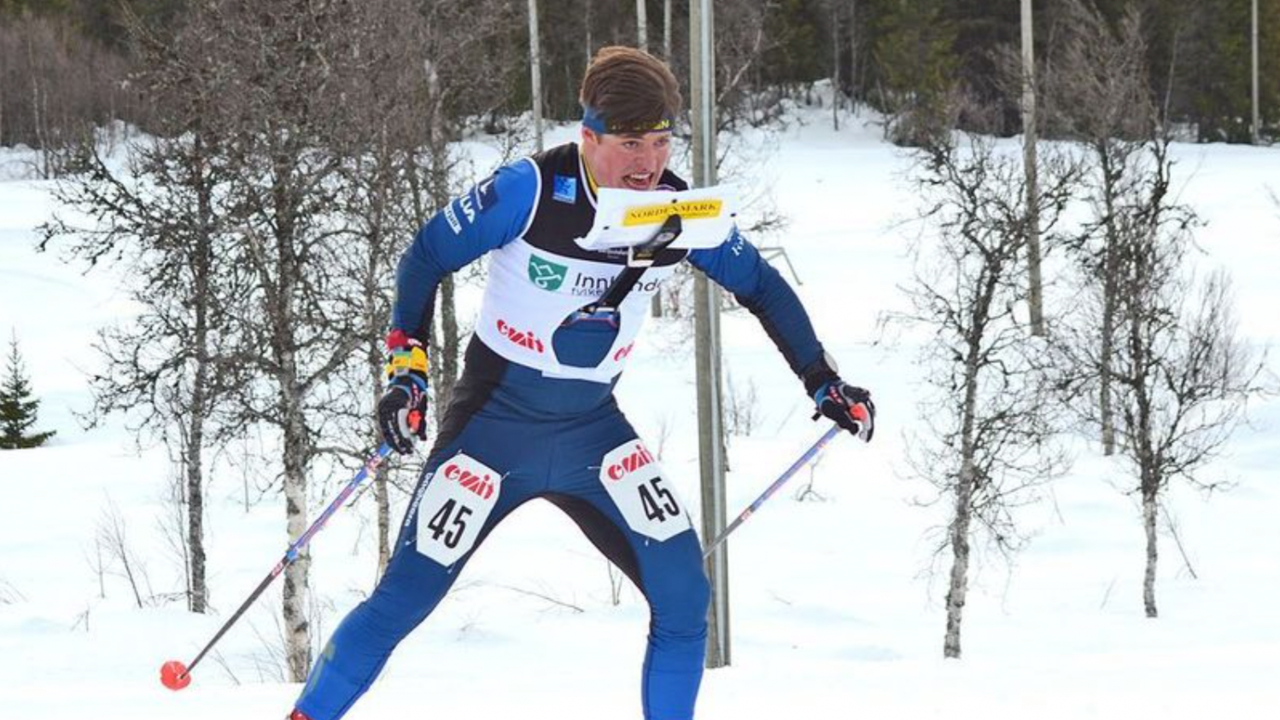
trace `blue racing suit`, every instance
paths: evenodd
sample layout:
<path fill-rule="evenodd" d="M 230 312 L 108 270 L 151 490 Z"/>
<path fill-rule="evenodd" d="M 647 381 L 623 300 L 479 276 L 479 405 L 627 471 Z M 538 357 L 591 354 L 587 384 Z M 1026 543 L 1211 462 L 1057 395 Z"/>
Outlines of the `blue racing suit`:
<path fill-rule="evenodd" d="M 645 720 L 691 720 L 704 662 L 709 585 L 702 569 L 700 546 L 684 504 L 664 478 L 662 468 L 618 408 L 612 392 L 653 294 L 680 261 L 687 260 L 729 291 L 758 317 L 797 375 L 822 362 L 823 350 L 797 297 L 783 279 L 736 230 L 711 250 L 663 250 L 612 318 L 574 319 L 573 309 L 597 301 L 626 264 L 626 253 L 582 249 L 573 240 L 586 235 L 595 217 L 594 190 L 576 144 L 567 144 L 506 166 L 443 209 L 422 228 L 400 261 L 392 326 L 426 343 L 439 280 L 488 253 L 491 261 L 485 295 L 464 368 L 404 520 L 387 571 L 370 597 L 343 619 L 311 673 L 296 707 L 314 720 L 334 720 L 342 716 L 374 680 L 397 644 L 435 609 L 471 555 L 500 521 L 524 502 L 541 497 L 562 509 L 597 547 L 634 582 L 649 603 L 652 618 L 642 672 L 641 695 Z M 661 185 L 685 190 L 685 183 L 668 170 Z"/>

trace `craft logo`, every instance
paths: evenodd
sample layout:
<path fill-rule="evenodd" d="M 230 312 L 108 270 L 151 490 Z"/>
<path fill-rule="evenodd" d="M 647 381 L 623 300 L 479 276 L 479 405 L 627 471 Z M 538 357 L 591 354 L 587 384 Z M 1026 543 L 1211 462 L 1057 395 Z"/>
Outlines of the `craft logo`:
<path fill-rule="evenodd" d="M 497 204 L 499 198 L 496 188 L 496 176 L 492 176 L 477 185 L 470 194 L 472 200 L 480 212 L 483 212 Z"/>
<path fill-rule="evenodd" d="M 654 456 L 645 448 L 643 444 L 637 441 L 631 451 L 616 462 L 609 464 L 606 470 L 607 477 L 615 482 L 623 479 L 628 475 L 655 462 Z M 617 452 L 616 449 L 610 456 Z M 625 447 L 619 449 L 625 451 Z"/>
<path fill-rule="evenodd" d="M 548 291 L 554 291 L 560 288 L 565 279 L 568 267 L 545 260 L 535 255 L 531 255 L 528 264 L 528 277 L 538 288 Z"/>
<path fill-rule="evenodd" d="M 577 178 L 559 175 L 556 175 L 554 179 L 553 192 L 553 199 L 559 202 L 570 204 L 576 203 L 577 197 Z"/>
<path fill-rule="evenodd" d="M 623 220 L 623 227 L 629 227 L 659 224 L 665 221 L 670 215 L 679 213 L 684 220 L 693 220 L 720 217 L 723 207 L 723 201 L 718 199 L 706 199 L 633 207 L 626 210 Z"/>
<path fill-rule="evenodd" d="M 542 341 L 538 339 L 532 332 L 526 332 L 515 329 L 500 318 L 497 322 L 497 328 L 499 333 L 515 344 L 534 351 L 540 354 L 545 351 L 545 347 Z"/>
<path fill-rule="evenodd" d="M 445 467 L 442 474 L 445 479 L 456 482 L 463 488 L 485 500 L 489 500 L 494 495 L 495 483 L 491 475 L 487 473 L 482 475 L 467 468 L 458 462 L 452 462 Z"/>

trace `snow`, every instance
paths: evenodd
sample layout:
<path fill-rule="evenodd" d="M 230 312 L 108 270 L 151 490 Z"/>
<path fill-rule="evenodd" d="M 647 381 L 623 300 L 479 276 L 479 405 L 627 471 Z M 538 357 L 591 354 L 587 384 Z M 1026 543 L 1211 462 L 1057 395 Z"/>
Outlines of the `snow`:
<path fill-rule="evenodd" d="M 904 180 L 909 164 L 866 118 L 847 116 L 834 132 L 827 112 L 813 112 L 777 137 L 747 136 L 778 149 L 758 171 L 791 221 L 783 238 L 817 330 L 849 379 L 875 391 L 881 426 L 871 446 L 839 437 L 811 473 L 823 502 L 793 500 L 811 474 L 805 469 L 731 540 L 732 667 L 707 673 L 698 711 L 703 720 L 783 715 L 788 717 L 1181 718 L 1256 716 L 1280 705 L 1280 562 L 1280 491 L 1273 478 L 1280 451 L 1280 401 L 1262 401 L 1205 479 L 1233 481 L 1235 488 L 1210 498 L 1179 488 L 1170 502 L 1195 578 L 1167 532 L 1161 539 L 1158 621 L 1141 616 L 1143 541 L 1138 507 L 1121 490 L 1124 468 L 1080 442 L 1077 464 L 1044 501 L 1019 515 L 1033 539 L 1011 569 L 987 554 L 975 569 L 963 630 L 964 659 L 942 660 L 943 584 L 927 571 L 946 572 L 948 556 L 931 563 L 940 511 L 913 504 L 931 495 L 904 465 L 905 434 L 914 427 L 921 378 L 910 342 L 874 344 L 878 313 L 906 305 L 897 287 L 908 280 L 914 196 Z M 165 659 L 190 660 L 280 556 L 284 543 L 282 499 L 270 493 L 246 513 L 242 474 L 225 461 L 212 476 L 207 523 L 213 615 L 192 615 L 175 602 L 138 609 L 123 577 L 94 572 L 94 539 L 113 507 L 123 520 L 131 551 L 157 594 L 178 588 L 181 568 L 161 529 L 172 468 L 162 448 L 136 449 L 119 418 L 86 432 L 74 417 L 91 406 L 86 380 L 95 328 L 129 318 L 119 273 L 69 267 L 53 252 L 35 253 L 36 227 L 55 212 L 51 183 L 27 179 L 25 149 L 0 149 L 0 333 L 17 332 L 41 407 L 41 428 L 59 431 L 49 448 L 0 454 L 0 718 L 10 720 L 283 717 L 300 688 L 281 681 L 270 648 L 277 646 L 278 587 L 273 588 L 222 641 L 181 694 L 162 689 L 157 674 Z M 525 506 L 494 534 L 437 612 L 400 647 L 378 684 L 347 717 L 636 718 L 647 609 L 629 585 L 614 607 L 605 562 L 550 504 Z M 1280 212 L 1266 192 L 1280 187 L 1277 149 L 1183 145 L 1176 148 L 1183 195 L 1208 223 L 1198 234 L 1203 267 L 1227 267 L 1235 279 L 1242 333 L 1259 348 L 1274 345 L 1280 330 L 1274 274 L 1280 263 Z M 725 357 L 734 383 L 755 387 L 761 405 L 754 434 L 731 439 L 730 510 L 742 509 L 821 433 L 786 365 L 753 319 L 740 312 L 724 318 Z M 663 458 L 690 507 L 698 497 L 691 351 L 671 351 L 674 328 L 649 326 L 619 389 L 623 409 Z M 313 583 L 322 635 L 370 590 L 374 568 L 372 502 L 367 498 L 339 514 L 314 543 Z M 496 160 L 494 149 L 478 142 L 463 145 L 480 174 Z M 547 142 L 572 138 L 573 128 L 556 128 Z"/>

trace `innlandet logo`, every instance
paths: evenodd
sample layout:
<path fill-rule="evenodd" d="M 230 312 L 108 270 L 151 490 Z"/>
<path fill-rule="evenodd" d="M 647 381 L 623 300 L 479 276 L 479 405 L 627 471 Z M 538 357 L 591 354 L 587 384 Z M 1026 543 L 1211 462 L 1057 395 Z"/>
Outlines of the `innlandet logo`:
<path fill-rule="evenodd" d="M 643 444 L 637 441 L 629 454 L 624 455 L 618 462 L 609 465 L 606 470 L 607 476 L 614 481 L 620 481 L 629 474 L 639 469 L 652 464 L 655 460 L 651 453 L 645 448 Z"/>
<path fill-rule="evenodd" d="M 534 285 L 543 290 L 550 291 L 558 290 L 564 282 L 568 270 L 567 266 L 551 262 L 531 254 L 527 270 L 529 279 Z"/>
<path fill-rule="evenodd" d="M 448 480 L 458 482 L 463 488 L 468 490 L 486 501 L 492 497 L 495 489 L 495 484 L 490 474 L 479 475 L 463 467 L 458 462 L 448 464 L 443 471 L 443 476 Z"/>
<path fill-rule="evenodd" d="M 545 347 L 542 341 L 538 339 L 532 332 L 526 332 L 515 329 L 500 318 L 497 322 L 497 328 L 499 333 L 515 344 L 534 351 L 540 354 L 545 351 Z"/>

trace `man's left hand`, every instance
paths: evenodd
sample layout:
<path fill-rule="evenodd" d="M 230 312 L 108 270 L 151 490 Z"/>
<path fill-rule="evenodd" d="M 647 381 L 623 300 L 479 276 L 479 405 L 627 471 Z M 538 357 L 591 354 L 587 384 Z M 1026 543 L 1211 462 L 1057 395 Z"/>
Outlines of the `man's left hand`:
<path fill-rule="evenodd" d="M 866 442 L 870 442 L 874 433 L 875 419 L 875 407 L 869 392 L 862 388 L 850 385 L 837 378 L 823 384 L 814 395 L 818 413 L 832 419 L 842 428 L 856 435 Z"/>

